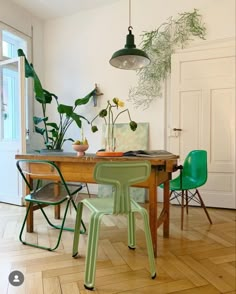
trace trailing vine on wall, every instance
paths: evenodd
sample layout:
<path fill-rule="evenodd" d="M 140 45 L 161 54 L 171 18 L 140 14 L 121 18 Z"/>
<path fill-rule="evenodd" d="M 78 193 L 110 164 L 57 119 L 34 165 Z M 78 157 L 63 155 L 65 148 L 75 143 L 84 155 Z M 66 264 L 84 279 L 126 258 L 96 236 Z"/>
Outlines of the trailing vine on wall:
<path fill-rule="evenodd" d="M 142 39 L 141 45 L 143 50 L 148 54 L 151 60 L 151 64 L 143 69 L 137 71 L 138 77 L 138 85 L 130 89 L 128 101 L 132 102 L 135 108 L 142 107 L 145 109 L 149 107 L 151 102 L 155 99 L 162 96 L 162 91 L 163 83 L 170 73 L 171 71 L 171 55 L 178 49 L 186 47 L 190 41 L 197 37 L 205 40 L 206 30 L 205 24 L 202 21 L 202 17 L 195 8 L 193 12 L 188 12 L 180 13 L 175 20 L 172 16 L 164 23 L 154 30 L 149 32 L 145 32 L 141 35 Z"/>

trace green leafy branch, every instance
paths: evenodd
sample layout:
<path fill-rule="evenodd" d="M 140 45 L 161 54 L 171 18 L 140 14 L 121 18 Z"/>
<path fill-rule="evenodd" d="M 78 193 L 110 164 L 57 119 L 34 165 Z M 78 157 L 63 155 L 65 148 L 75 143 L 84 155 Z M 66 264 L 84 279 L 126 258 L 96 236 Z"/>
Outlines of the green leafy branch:
<path fill-rule="evenodd" d="M 202 22 L 202 17 L 195 8 L 193 12 L 188 12 L 180 13 L 177 19 L 170 17 L 166 22 L 162 24 L 156 29 L 152 31 L 143 33 L 141 45 L 143 50 L 148 54 L 151 60 L 151 64 L 137 71 L 138 77 L 138 85 L 130 89 L 129 94 L 129 98 L 128 100 L 132 102 L 136 108 L 141 107 L 145 109 L 149 107 L 151 102 L 155 99 L 162 96 L 162 91 L 163 83 L 171 72 L 171 56 L 177 49 L 186 47 L 190 41 L 197 37 L 201 39 L 205 39 L 206 31 L 205 25 Z"/>

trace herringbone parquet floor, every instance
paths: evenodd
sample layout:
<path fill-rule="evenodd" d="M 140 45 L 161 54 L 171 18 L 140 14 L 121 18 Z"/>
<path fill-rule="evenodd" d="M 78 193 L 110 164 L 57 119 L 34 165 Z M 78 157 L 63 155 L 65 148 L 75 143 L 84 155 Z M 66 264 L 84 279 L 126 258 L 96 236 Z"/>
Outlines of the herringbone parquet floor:
<path fill-rule="evenodd" d="M 84 261 L 87 235 L 81 236 L 79 248 L 80 256 L 76 259 L 71 257 L 73 233 L 64 231 L 60 248 L 54 252 L 50 252 L 23 245 L 18 241 L 18 236 L 23 217 L 25 212 L 25 208 L 0 203 L 0 293 L 35 294 L 66 294 L 89 293 L 110 294 L 114 293 L 133 294 L 159 293 L 210 294 L 224 293 L 231 294 L 235 293 L 236 275 L 235 244 L 236 229 L 235 222 L 235 210 L 208 209 L 214 224 L 210 226 L 204 213 L 200 208 L 190 207 L 189 214 L 185 219 L 184 230 L 180 231 L 180 208 L 176 206 L 171 206 L 171 216 L 170 239 L 163 239 L 161 228 L 158 233 L 158 255 L 156 262 L 158 277 L 154 280 L 150 279 L 146 249 L 141 219 L 137 221 L 137 250 L 129 250 L 126 244 L 127 234 L 125 217 L 111 218 L 104 217 L 102 224 L 99 245 L 96 276 L 96 288 L 93 292 L 85 290 L 83 286 Z M 35 214 L 35 233 L 27 234 L 27 238 L 45 245 L 53 242 L 57 232 L 45 225 L 38 210 Z M 12 286 L 8 281 L 8 274 L 14 270 L 20 270 L 24 275 L 25 279 L 23 284 L 18 287 Z M 73 225 L 75 215 L 73 211 L 68 220 L 68 224 Z M 87 223 L 89 215 L 87 211 L 84 221 Z M 51 208 L 47 208 L 48 212 L 52 214 Z"/>

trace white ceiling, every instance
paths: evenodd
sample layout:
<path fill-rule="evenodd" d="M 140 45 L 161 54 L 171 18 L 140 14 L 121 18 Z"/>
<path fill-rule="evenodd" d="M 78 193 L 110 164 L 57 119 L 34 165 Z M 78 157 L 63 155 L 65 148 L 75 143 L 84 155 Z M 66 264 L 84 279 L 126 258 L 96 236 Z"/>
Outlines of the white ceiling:
<path fill-rule="evenodd" d="M 70 15 L 76 13 L 81 10 L 94 8 L 108 4 L 119 0 L 10 0 L 22 7 L 33 15 L 45 20 Z"/>

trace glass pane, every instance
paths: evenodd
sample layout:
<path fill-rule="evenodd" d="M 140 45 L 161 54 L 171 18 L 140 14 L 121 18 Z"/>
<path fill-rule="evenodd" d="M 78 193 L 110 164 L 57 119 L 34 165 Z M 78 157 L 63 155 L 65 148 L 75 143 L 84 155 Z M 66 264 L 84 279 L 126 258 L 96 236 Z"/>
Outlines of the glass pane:
<path fill-rule="evenodd" d="M 11 54 L 11 51 L 10 44 L 5 41 L 2 42 L 3 48 L 2 47 L 3 56 L 10 58 Z"/>
<path fill-rule="evenodd" d="M 27 45 L 25 40 L 13 34 L 8 31 L 3 30 L 2 33 L 2 37 L 3 41 L 2 44 L 2 48 L 3 56 L 8 58 L 12 58 L 17 57 L 17 50 L 21 48 L 26 54 L 27 52 Z"/>
<path fill-rule="evenodd" d="M 19 140 L 19 128 L 20 124 L 19 117 L 19 111 L 20 107 L 19 102 L 19 97 L 18 68 L 16 62 L 10 65 L 4 65 L 1 69 L 1 77 L 3 88 L 2 86 L 1 101 L 1 118 L 2 123 L 1 130 L 1 140 L 5 141 L 14 140 Z"/>

